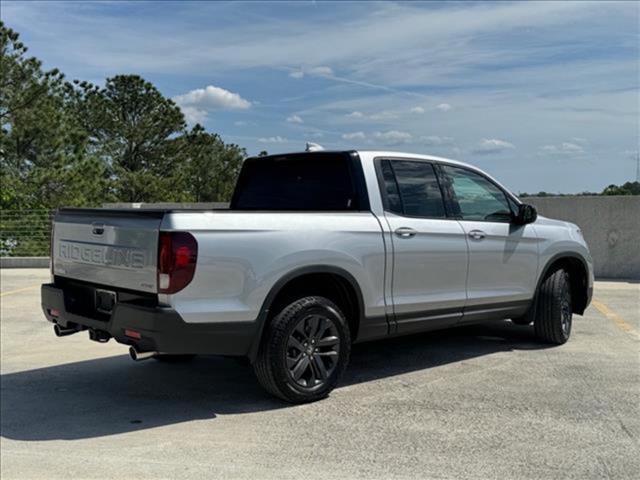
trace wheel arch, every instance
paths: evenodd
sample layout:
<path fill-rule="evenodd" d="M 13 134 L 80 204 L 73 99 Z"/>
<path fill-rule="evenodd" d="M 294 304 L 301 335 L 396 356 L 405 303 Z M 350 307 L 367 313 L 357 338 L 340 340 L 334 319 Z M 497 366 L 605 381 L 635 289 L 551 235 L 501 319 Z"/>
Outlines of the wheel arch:
<path fill-rule="evenodd" d="M 325 265 L 313 265 L 295 269 L 282 276 L 269 291 L 263 303 L 257 318 L 256 334 L 248 353 L 249 361 L 254 362 L 256 358 L 272 313 L 285 305 L 287 301 L 305 295 L 315 295 L 326 296 L 341 308 L 347 319 L 351 333 L 352 342 L 356 340 L 362 319 L 364 315 L 364 301 L 361 289 L 355 277 L 348 271 L 340 267 Z"/>
<path fill-rule="evenodd" d="M 539 276 L 536 288 L 536 294 L 539 290 L 540 286 L 545 279 L 554 272 L 561 268 L 568 272 L 570 281 L 572 301 L 572 312 L 582 315 L 586 309 L 590 301 L 589 282 L 589 270 L 587 262 L 584 257 L 575 252 L 562 252 L 556 254 L 547 261 Z"/>

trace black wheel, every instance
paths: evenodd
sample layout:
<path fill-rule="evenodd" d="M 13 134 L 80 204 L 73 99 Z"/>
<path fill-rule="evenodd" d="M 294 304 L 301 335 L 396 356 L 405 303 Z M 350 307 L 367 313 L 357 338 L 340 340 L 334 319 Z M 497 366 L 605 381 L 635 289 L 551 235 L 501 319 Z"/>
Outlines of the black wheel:
<path fill-rule="evenodd" d="M 194 359 L 196 355 L 190 354 L 179 354 L 175 355 L 169 354 L 159 354 L 153 357 L 157 361 L 165 363 L 183 363 L 188 362 Z"/>
<path fill-rule="evenodd" d="M 534 323 L 534 328 L 536 336 L 541 340 L 545 342 L 559 345 L 564 343 L 569 339 L 572 325 L 572 306 L 571 291 L 568 272 L 561 270 L 557 270 L 550 275 L 543 281 L 537 294 L 536 311 Z"/>
<path fill-rule="evenodd" d="M 351 346 L 350 332 L 345 317 L 336 305 L 324 297 L 310 296 L 295 301 L 284 308 L 274 317 L 266 332 L 253 369 L 261 385 L 270 393 L 284 400 L 294 403 L 304 403 L 318 400 L 327 396 L 336 385 L 347 365 Z"/>

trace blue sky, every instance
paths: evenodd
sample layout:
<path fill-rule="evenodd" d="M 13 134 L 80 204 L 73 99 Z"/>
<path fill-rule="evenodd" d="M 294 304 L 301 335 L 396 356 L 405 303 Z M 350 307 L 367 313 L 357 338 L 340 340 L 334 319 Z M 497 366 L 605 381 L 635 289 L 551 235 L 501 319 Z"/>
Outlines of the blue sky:
<path fill-rule="evenodd" d="M 301 150 L 307 140 L 332 149 L 355 148 L 395 150 L 441 155 L 474 163 L 493 174 L 515 191 L 575 192 L 601 189 L 609 184 L 633 180 L 640 133 L 639 2 L 528 2 L 468 3 L 232 2 L 1 2 L 2 20 L 21 34 L 31 53 L 43 60 L 46 67 L 58 67 L 69 76 L 102 84 L 106 77 L 129 72 L 142 75 L 179 104 L 190 122 L 197 122 L 253 154 L 265 149 L 271 153 Z"/>

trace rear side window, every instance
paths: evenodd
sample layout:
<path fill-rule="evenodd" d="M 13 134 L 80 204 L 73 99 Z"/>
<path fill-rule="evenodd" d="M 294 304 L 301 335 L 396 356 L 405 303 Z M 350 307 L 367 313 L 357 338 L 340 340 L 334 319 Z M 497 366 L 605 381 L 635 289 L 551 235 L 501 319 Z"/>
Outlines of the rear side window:
<path fill-rule="evenodd" d="M 247 159 L 239 178 L 231 205 L 231 209 L 246 210 L 291 210 L 336 211 L 355 210 L 359 209 L 357 196 L 352 175 L 349 155 L 326 153 L 306 154 Z"/>
<path fill-rule="evenodd" d="M 403 214 L 403 209 L 397 182 L 393 170 L 389 161 L 387 160 L 383 160 L 380 165 L 383 181 L 384 195 L 386 196 L 387 210 L 399 214 Z"/>
<path fill-rule="evenodd" d="M 446 217 L 441 191 L 432 164 L 425 162 L 397 160 L 383 160 L 380 166 L 385 188 L 388 210 L 393 212 L 410 216 L 432 218 L 442 218 Z"/>

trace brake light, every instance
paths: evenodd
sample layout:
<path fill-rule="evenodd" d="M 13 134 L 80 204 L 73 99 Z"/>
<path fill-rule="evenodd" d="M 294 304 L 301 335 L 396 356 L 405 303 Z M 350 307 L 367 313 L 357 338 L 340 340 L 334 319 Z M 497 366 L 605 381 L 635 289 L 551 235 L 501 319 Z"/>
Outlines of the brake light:
<path fill-rule="evenodd" d="M 159 240 L 157 269 L 158 273 L 158 293 L 171 294 L 175 293 L 183 289 L 190 283 L 194 276 L 197 258 L 197 243 L 194 237 L 188 232 L 160 232 Z"/>

